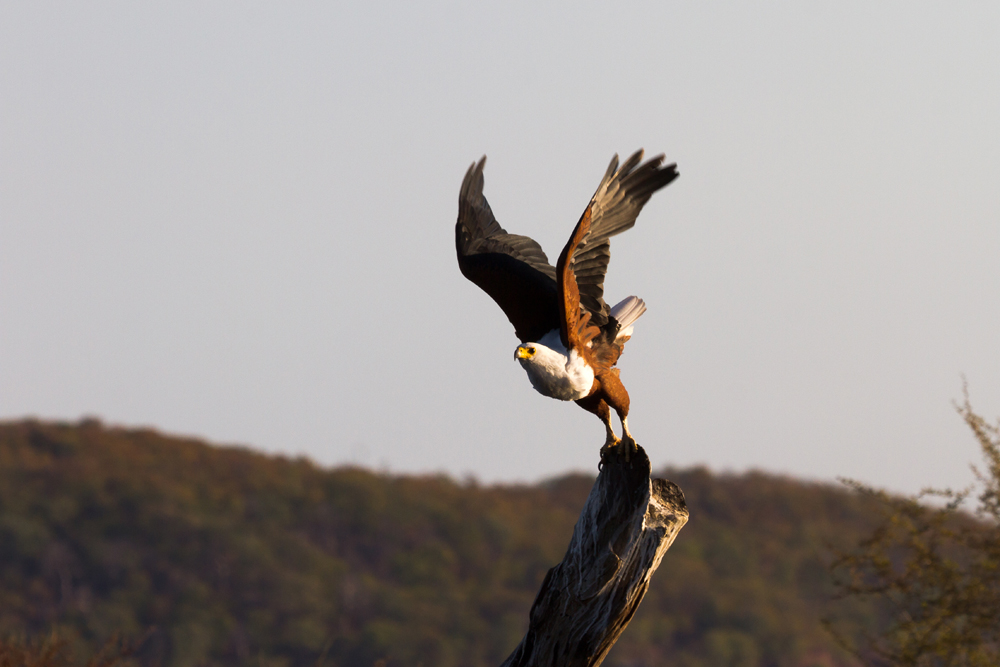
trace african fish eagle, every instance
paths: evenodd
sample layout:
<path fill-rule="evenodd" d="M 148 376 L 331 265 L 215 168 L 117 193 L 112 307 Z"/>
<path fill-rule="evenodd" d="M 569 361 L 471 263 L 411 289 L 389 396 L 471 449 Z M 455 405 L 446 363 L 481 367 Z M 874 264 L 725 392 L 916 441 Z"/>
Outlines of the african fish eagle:
<path fill-rule="evenodd" d="M 634 226 L 638 213 L 654 193 L 677 178 L 676 164 L 663 165 L 663 154 L 642 163 L 643 151 L 639 149 L 620 166 L 615 154 L 600 184 L 553 267 L 537 242 L 527 237 L 508 233 L 498 224 L 483 193 L 485 156 L 469 167 L 460 189 L 458 218 L 455 230 L 458 261 L 462 274 L 489 294 L 506 314 L 521 342 L 514 353 L 536 390 L 546 396 L 574 402 L 600 418 L 606 427 L 605 449 L 624 441 L 627 452 L 636 446 L 628 428 L 629 396 L 622 383 L 616 365 L 636 320 L 646 309 L 643 301 L 632 295 L 611 308 L 603 300 L 604 280 L 610 257 L 610 238 Z M 614 409 L 622 423 L 622 440 L 615 435 L 609 410 Z"/>

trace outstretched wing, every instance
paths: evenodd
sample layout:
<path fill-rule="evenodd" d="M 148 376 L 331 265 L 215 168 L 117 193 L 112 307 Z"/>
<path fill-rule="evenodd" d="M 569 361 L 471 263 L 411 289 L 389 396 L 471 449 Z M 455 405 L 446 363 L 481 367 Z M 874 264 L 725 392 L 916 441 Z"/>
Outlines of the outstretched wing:
<path fill-rule="evenodd" d="M 659 155 L 640 165 L 644 152 L 640 148 L 619 167 L 617 154 L 613 157 L 606 173 L 587 208 L 590 213 L 590 229 L 573 252 L 571 267 L 575 274 L 579 289 L 581 305 L 591 314 L 593 323 L 603 327 L 607 323 L 610 310 L 603 298 L 604 281 L 610 257 L 610 238 L 633 227 L 642 208 L 654 193 L 678 177 L 676 164 L 662 165 L 665 156 Z"/>
<path fill-rule="evenodd" d="M 556 269 L 560 297 L 559 306 L 559 327 L 561 340 L 568 350 L 574 349 L 594 367 L 594 360 L 588 345 L 601 331 L 591 323 L 591 313 L 580 308 L 580 293 L 576 276 L 572 267 L 572 258 L 580 243 L 591 232 L 592 208 L 588 206 L 559 257 Z"/>
<path fill-rule="evenodd" d="M 490 295 L 501 308 L 515 328 L 515 333 L 522 342 L 537 341 L 550 331 L 559 327 L 559 295 L 555 270 L 538 244 L 526 236 L 508 234 L 497 222 L 483 193 L 485 156 L 480 161 L 470 166 L 463 181 L 459 198 L 459 212 L 455 230 L 458 261 L 462 274 Z"/>

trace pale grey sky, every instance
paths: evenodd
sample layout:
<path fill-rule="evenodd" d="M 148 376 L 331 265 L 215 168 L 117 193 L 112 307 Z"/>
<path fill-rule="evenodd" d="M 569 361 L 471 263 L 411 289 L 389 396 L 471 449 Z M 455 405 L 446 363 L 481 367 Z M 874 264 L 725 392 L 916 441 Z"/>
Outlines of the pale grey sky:
<path fill-rule="evenodd" d="M 998 3 L 578 3 L 1 3 L 0 8 L 0 416 L 74 419 L 87 415 L 276 452 L 303 453 L 324 464 L 351 462 L 402 472 L 444 471 L 488 480 L 532 480 L 574 469 L 595 470 L 603 433 L 599 421 L 579 408 L 536 395 L 512 355 L 517 339 L 499 308 L 458 272 L 452 230 L 461 179 L 470 162 L 487 153 L 486 194 L 501 225 L 537 239 L 554 260 L 615 152 L 624 156 L 640 146 L 678 163 L 682 177 L 650 201 L 634 229 L 613 241 L 607 300 L 638 294 L 649 305 L 620 364 L 633 404 L 630 424 L 656 465 L 705 463 L 717 470 L 763 469 L 820 479 L 849 476 L 900 490 L 967 482 L 978 450 L 951 405 L 967 375 L 974 405 L 989 418 L 1000 414 L 1000 11 Z"/>

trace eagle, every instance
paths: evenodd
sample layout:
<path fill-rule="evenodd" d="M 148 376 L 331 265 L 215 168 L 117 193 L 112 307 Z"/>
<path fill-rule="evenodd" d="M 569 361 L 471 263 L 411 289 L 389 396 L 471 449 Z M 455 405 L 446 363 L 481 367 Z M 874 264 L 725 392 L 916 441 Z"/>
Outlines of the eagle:
<path fill-rule="evenodd" d="M 509 319 L 520 342 L 513 355 L 526 372 L 533 387 L 542 395 L 573 402 L 599 417 L 607 430 L 603 451 L 624 442 L 626 454 L 637 446 L 627 424 L 630 400 L 616 366 L 636 321 L 647 310 L 643 301 L 632 295 L 610 308 L 603 299 L 604 281 L 610 257 L 610 238 L 633 227 L 640 212 L 652 195 L 678 177 L 676 164 L 664 165 L 663 154 L 644 162 L 641 148 L 620 165 L 616 154 L 553 268 L 539 244 L 529 237 L 507 233 L 497 221 L 483 193 L 485 156 L 469 167 L 462 182 L 455 235 L 458 264 L 463 275 L 486 292 L 497 303 Z M 612 408 L 621 420 L 622 438 L 616 437 L 611 418 Z"/>

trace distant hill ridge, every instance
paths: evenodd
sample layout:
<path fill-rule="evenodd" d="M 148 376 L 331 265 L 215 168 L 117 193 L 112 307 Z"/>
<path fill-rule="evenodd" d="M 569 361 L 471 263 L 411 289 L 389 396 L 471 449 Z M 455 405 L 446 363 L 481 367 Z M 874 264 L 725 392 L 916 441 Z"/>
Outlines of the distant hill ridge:
<path fill-rule="evenodd" d="M 93 649 L 114 633 L 145 638 L 136 656 L 142 664 L 183 665 L 252 664 L 365 666 L 425 665 L 438 667 L 498 665 L 515 646 L 526 628 L 528 611 L 546 570 L 561 559 L 593 477 L 572 474 L 530 486 L 483 486 L 439 476 L 416 477 L 378 474 L 358 468 L 323 469 L 309 462 L 163 435 L 153 430 L 110 428 L 93 419 L 71 424 L 28 421 L 0 422 L 0 635 L 39 635 L 55 627 L 82 652 Z M 824 545 L 853 543 L 872 528 L 872 502 L 835 487 L 763 474 L 715 475 L 700 469 L 661 471 L 685 491 L 692 519 L 668 552 L 636 616 L 605 665 L 853 665 L 818 623 L 831 592 Z M 872 611 L 858 607 L 859 622 Z"/>

